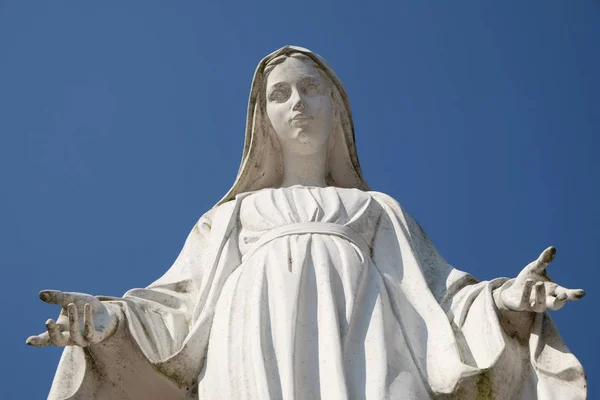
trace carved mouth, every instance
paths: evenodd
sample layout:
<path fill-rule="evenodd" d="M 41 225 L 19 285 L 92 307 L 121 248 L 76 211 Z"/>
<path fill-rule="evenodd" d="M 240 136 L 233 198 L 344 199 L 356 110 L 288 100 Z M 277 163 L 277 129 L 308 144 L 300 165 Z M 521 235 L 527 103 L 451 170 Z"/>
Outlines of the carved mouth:
<path fill-rule="evenodd" d="M 302 114 L 299 114 L 295 116 L 290 120 L 293 121 L 305 121 L 312 120 L 313 118 L 313 117 Z"/>

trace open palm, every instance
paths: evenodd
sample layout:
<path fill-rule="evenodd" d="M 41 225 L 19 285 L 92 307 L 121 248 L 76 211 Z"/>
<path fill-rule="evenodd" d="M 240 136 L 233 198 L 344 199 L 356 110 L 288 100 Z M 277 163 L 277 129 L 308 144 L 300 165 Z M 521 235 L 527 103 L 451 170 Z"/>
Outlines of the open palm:
<path fill-rule="evenodd" d="M 509 287 L 502 289 L 500 297 L 503 306 L 512 311 L 518 311 L 543 312 L 547 309 L 556 310 L 562 308 L 567 301 L 575 301 L 581 299 L 586 293 L 581 289 L 569 289 L 561 286 L 552 281 L 545 270 L 556 255 L 556 249 L 553 247 L 549 247 L 541 253 L 538 259 L 527 265 L 519 274 Z"/>
<path fill-rule="evenodd" d="M 117 329 L 118 318 L 114 311 L 105 306 L 98 298 L 87 294 L 71 292 L 64 292 L 53 290 L 40 291 L 40 299 L 48 303 L 60 305 L 63 309 L 56 321 L 49 319 L 46 323 L 46 332 L 28 338 L 26 343 L 38 347 L 43 347 L 53 344 L 60 347 L 75 345 L 83 347 L 100 342 L 110 335 Z"/>

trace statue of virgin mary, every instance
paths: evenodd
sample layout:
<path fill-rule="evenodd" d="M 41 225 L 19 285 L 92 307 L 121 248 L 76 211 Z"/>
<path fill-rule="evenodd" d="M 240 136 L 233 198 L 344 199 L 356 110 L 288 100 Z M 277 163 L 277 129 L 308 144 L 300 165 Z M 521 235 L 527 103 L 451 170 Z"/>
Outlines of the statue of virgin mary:
<path fill-rule="evenodd" d="M 265 57 L 257 67 L 251 88 L 242 161 L 237 177 L 229 192 L 195 224 L 173 266 L 149 287 L 129 290 L 121 299 L 47 290 L 40 293 L 42 300 L 64 307 L 57 321 L 47 320 L 45 333 L 28 338 L 28 343 L 40 347 L 54 344 L 65 348 L 48 398 L 54 399 L 585 399 L 586 381 L 582 366 L 566 347 L 546 311 L 583 297 L 584 291 L 564 288 L 551 281 L 545 271 L 556 251 L 550 246 L 515 278 L 480 281 L 446 263 L 416 221 L 391 196 L 370 190 L 362 175 L 355 146 L 354 131 L 348 96 L 334 72 L 321 57 L 303 48 L 286 46 Z"/>

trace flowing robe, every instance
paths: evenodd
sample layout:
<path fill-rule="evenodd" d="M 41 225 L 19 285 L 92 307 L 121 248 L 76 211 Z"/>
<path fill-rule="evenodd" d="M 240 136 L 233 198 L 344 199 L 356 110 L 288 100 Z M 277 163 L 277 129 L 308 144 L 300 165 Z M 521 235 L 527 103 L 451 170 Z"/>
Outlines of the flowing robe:
<path fill-rule="evenodd" d="M 354 189 L 294 187 L 245 193 L 204 215 L 192 230 L 178 259 L 166 274 L 146 289 L 133 289 L 120 298 L 102 298 L 123 317 L 116 333 L 104 342 L 84 348 L 66 347 L 50 393 L 50 399 L 267 399 L 427 399 L 431 398 L 584 399 L 587 392 L 582 366 L 567 349 L 547 313 L 536 314 L 529 340 L 522 342 L 508 334 L 498 316 L 492 294 L 506 279 L 481 282 L 451 266 L 441 257 L 418 224 L 388 195 Z M 332 224 L 345 227 L 328 232 Z M 286 226 L 296 227 L 285 233 Z"/>

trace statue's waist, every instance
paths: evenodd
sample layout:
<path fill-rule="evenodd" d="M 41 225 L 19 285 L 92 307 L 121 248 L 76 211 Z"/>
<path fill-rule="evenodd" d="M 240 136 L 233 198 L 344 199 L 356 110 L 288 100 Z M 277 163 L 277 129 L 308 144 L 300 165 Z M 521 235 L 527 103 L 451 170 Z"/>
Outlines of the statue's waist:
<path fill-rule="evenodd" d="M 353 229 L 347 226 L 334 223 L 316 222 L 306 222 L 302 223 L 294 223 L 280 226 L 272 229 L 266 233 L 255 243 L 254 247 L 243 255 L 242 260 L 245 261 L 250 257 L 260 248 L 266 244 L 278 238 L 291 235 L 316 234 L 333 235 L 344 239 L 355 245 L 360 251 L 366 255 L 370 255 L 370 247 L 360 234 Z"/>

